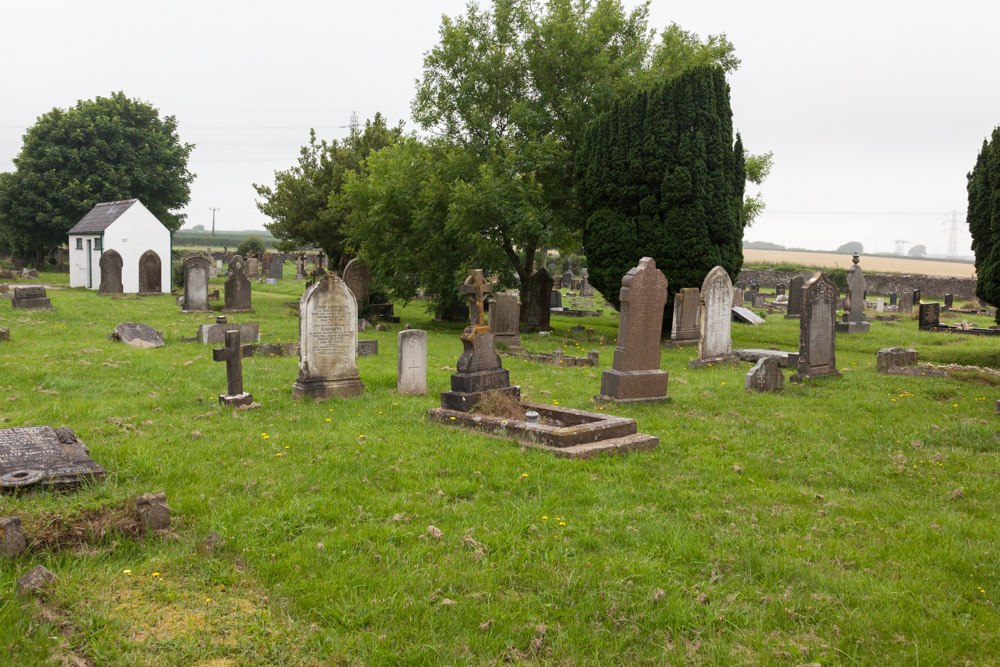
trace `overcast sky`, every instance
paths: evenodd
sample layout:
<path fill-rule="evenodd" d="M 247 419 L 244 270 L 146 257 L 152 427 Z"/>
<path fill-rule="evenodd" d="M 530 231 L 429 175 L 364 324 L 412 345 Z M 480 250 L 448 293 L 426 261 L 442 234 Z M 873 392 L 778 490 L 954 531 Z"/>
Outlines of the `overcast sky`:
<path fill-rule="evenodd" d="M 827 250 L 849 241 L 860 240 L 868 251 L 892 251 L 897 240 L 926 245 L 931 253 L 947 252 L 950 214 L 957 210 L 959 255 L 971 254 L 965 217 L 966 178 L 984 139 L 1000 121 L 1000 78 L 996 73 L 996 28 L 1000 23 L 1000 2 L 906 0 L 822 3 L 765 0 L 761 2 L 703 0 L 680 3 L 655 0 L 649 23 L 659 29 L 673 21 L 701 35 L 726 32 L 744 64 L 730 77 L 735 124 L 750 152 L 774 151 L 774 170 L 762 189 L 768 208 L 745 238 Z M 274 171 L 292 166 L 311 126 L 324 138 L 344 137 L 353 110 L 363 121 L 379 110 L 392 121 L 407 119 L 424 52 L 436 45 L 441 16 L 464 13 L 464 0 L 372 0 L 357 2 L 238 2 L 207 0 L 164 3 L 35 0 L 0 4 L 0 171 L 10 170 L 25 130 L 45 111 L 120 90 L 177 117 L 183 141 L 196 143 L 190 166 L 196 174 L 186 225 L 211 224 L 210 207 L 217 207 L 217 229 L 258 229 L 268 220 L 256 210 L 253 183 L 272 184 Z"/>

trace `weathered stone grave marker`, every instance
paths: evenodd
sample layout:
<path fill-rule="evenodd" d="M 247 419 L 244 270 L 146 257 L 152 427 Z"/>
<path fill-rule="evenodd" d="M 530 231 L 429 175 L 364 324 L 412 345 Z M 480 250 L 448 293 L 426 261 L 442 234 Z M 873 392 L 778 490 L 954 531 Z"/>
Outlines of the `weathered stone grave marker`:
<path fill-rule="evenodd" d="M 842 321 L 836 324 L 837 332 L 850 334 L 859 333 L 867 333 L 870 329 L 870 325 L 866 320 L 864 312 L 865 302 L 866 281 L 859 263 L 860 257 L 856 252 L 852 258 L 853 264 L 847 273 L 849 312 L 844 313 Z"/>
<path fill-rule="evenodd" d="M 273 257 L 271 260 L 268 278 L 275 280 L 283 279 L 283 269 L 284 261 L 279 257 Z"/>
<path fill-rule="evenodd" d="M 939 326 L 940 322 L 940 303 L 919 303 L 918 328 L 921 330 L 930 330 Z"/>
<path fill-rule="evenodd" d="M 183 263 L 184 287 L 184 299 L 183 312 L 202 312 L 209 311 L 208 288 L 210 262 L 205 256 L 198 254 L 193 254 L 186 257 Z"/>
<path fill-rule="evenodd" d="M 105 469 L 90 458 L 89 451 L 82 441 L 76 437 L 71 428 L 54 428 L 47 426 L 0 429 L 0 489 L 14 489 L 36 484 L 46 484 L 56 488 L 69 488 L 91 479 L 100 480 L 105 477 Z"/>
<path fill-rule="evenodd" d="M 517 295 L 513 294 L 496 294 L 492 301 L 489 317 L 489 324 L 494 336 L 494 342 L 506 345 L 509 350 L 516 352 L 523 350 L 522 344 L 519 335 L 519 316 L 520 308 Z"/>
<path fill-rule="evenodd" d="M 800 276 L 796 276 L 791 279 L 789 285 L 788 303 L 785 318 L 790 319 L 797 319 L 801 316 L 802 304 L 802 289 L 804 282 L 804 278 Z"/>
<path fill-rule="evenodd" d="M 706 275 L 700 292 L 701 322 L 698 352 L 698 358 L 689 360 L 688 368 L 703 368 L 709 365 L 735 361 L 739 359 L 732 351 L 731 326 L 733 308 L 731 304 L 732 283 L 726 271 L 721 266 L 716 266 Z"/>
<path fill-rule="evenodd" d="M 784 385 L 784 376 L 779 367 L 779 360 L 773 357 L 760 357 L 756 364 L 745 376 L 745 390 L 751 392 L 768 392 L 781 390 Z"/>
<path fill-rule="evenodd" d="M 241 345 L 239 329 L 225 332 L 225 348 L 213 348 L 213 360 L 217 362 L 225 361 L 227 372 L 227 394 L 219 394 L 219 404 L 226 406 L 240 406 L 252 404 L 253 398 L 251 394 L 243 391 L 242 359 L 253 356 L 253 348 Z"/>
<path fill-rule="evenodd" d="M 360 262 L 358 258 L 353 258 L 346 266 L 343 273 L 343 280 L 351 291 L 355 298 L 359 308 L 363 309 L 368 302 L 369 298 L 371 281 L 371 273 L 367 266 Z"/>
<path fill-rule="evenodd" d="M 700 297 L 698 288 L 682 288 L 674 297 L 673 317 L 672 322 L 671 339 L 675 344 L 680 345 L 698 342 L 700 330 Z"/>
<path fill-rule="evenodd" d="M 229 274 L 224 286 L 224 312 L 253 312 L 252 305 L 252 292 L 251 283 L 246 273 L 246 262 L 238 255 L 234 255 L 229 262 Z"/>
<path fill-rule="evenodd" d="M 112 249 L 103 252 L 101 256 L 99 262 L 100 273 L 101 277 L 99 289 L 99 294 L 123 294 L 122 272 L 123 266 L 123 260 L 119 253 Z"/>
<path fill-rule="evenodd" d="M 803 309 L 800 324 L 799 358 L 797 368 L 797 373 L 789 378 L 791 382 L 800 382 L 811 378 L 841 375 L 836 366 L 835 349 L 835 334 L 836 306 L 838 292 L 836 287 L 823 272 L 816 272 L 803 287 Z"/>
<path fill-rule="evenodd" d="M 139 294 L 157 294 L 162 293 L 162 266 L 160 257 L 154 250 L 146 250 L 140 258 L 139 263 Z"/>
<path fill-rule="evenodd" d="M 530 295 L 528 306 L 522 304 L 520 319 L 525 325 L 525 332 L 537 332 L 541 330 L 548 330 L 550 323 L 551 294 L 553 290 L 554 281 L 545 269 L 540 269 L 529 276 L 526 293 Z"/>
<path fill-rule="evenodd" d="M 427 371 L 427 332 L 422 330 L 411 329 L 399 332 L 397 337 L 398 343 L 397 376 L 397 392 L 402 394 L 417 395 L 424 395 L 427 391 L 426 375 Z"/>
<path fill-rule="evenodd" d="M 159 348 L 164 346 L 162 332 L 158 331 L 147 325 L 136 322 L 124 322 L 117 325 L 113 331 L 107 336 L 108 340 L 120 342 L 136 348 Z"/>
<path fill-rule="evenodd" d="M 15 287 L 12 302 L 12 309 L 41 310 L 55 310 L 47 297 L 45 287 L 41 286 L 30 286 L 28 287 Z"/>

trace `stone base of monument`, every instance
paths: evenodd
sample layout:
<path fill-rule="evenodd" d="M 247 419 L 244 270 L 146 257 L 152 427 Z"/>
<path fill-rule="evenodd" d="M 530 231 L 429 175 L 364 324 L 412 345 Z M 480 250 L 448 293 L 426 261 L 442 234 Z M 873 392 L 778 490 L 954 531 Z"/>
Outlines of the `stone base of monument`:
<path fill-rule="evenodd" d="M 787 312 L 784 316 L 785 319 L 800 319 L 802 315 L 798 314 L 787 314 Z"/>
<path fill-rule="evenodd" d="M 240 394 L 231 396 L 225 395 L 219 395 L 219 403 L 224 406 L 230 407 L 237 406 L 235 407 L 251 405 L 253 401 L 252 393 L 244 392 Z"/>
<path fill-rule="evenodd" d="M 211 308 L 200 309 L 188 309 L 183 307 L 179 312 L 183 314 L 200 314 L 212 312 Z"/>
<path fill-rule="evenodd" d="M 780 367 L 795 368 L 798 363 L 799 356 L 798 352 L 790 352 L 752 348 L 745 349 L 736 349 L 732 351 L 739 356 L 741 360 L 755 363 L 762 358 L 776 358 Z"/>
<path fill-rule="evenodd" d="M 309 397 L 319 400 L 323 400 L 333 397 L 351 397 L 361 395 L 365 387 L 359 376 L 354 378 L 334 379 L 299 379 L 293 384 L 292 393 L 294 399 Z"/>
<path fill-rule="evenodd" d="M 519 335 L 514 335 L 494 334 L 494 343 L 497 344 L 497 343 L 505 345 L 508 351 L 516 353 L 525 352 Z"/>
<path fill-rule="evenodd" d="M 740 357 L 734 354 L 704 359 L 697 358 L 689 360 L 687 366 L 690 369 L 698 369 L 705 368 L 710 366 L 741 361 Z"/>
<path fill-rule="evenodd" d="M 838 377 L 842 375 L 841 372 L 834 369 L 827 370 L 810 372 L 799 372 L 793 375 L 788 378 L 790 382 L 797 383 L 805 381 L 803 380 L 826 377 Z"/>
<path fill-rule="evenodd" d="M 697 345 L 699 341 L 698 336 L 693 338 L 683 339 L 667 339 L 663 341 L 663 346 L 669 348 L 676 348 L 691 345 Z"/>
<path fill-rule="evenodd" d="M 464 373 L 460 372 L 451 375 L 451 390 L 440 393 L 442 408 L 465 412 L 469 411 L 487 392 L 499 392 L 520 399 L 520 386 L 510 386 L 509 371 L 505 369 L 497 369 L 484 371 Z"/>
<path fill-rule="evenodd" d="M 842 321 L 840 322 L 836 322 L 836 332 L 842 334 L 849 334 L 868 333 L 870 330 L 870 325 L 867 321 L 863 322 L 848 322 Z"/>
<path fill-rule="evenodd" d="M 612 368 L 603 372 L 601 380 L 601 393 L 594 399 L 601 401 L 612 401 L 622 403 L 661 402 L 670 400 L 667 394 L 669 373 L 659 370 L 620 371 Z"/>
<path fill-rule="evenodd" d="M 428 410 L 428 417 L 445 425 L 469 428 L 508 439 L 512 438 L 526 447 L 540 449 L 564 458 L 584 459 L 599 455 L 651 450 L 658 447 L 658 437 L 638 433 L 635 420 L 603 414 L 526 402 L 522 402 L 521 407 L 526 411 L 536 411 L 539 415 L 539 422 L 534 423 L 441 408 Z"/>

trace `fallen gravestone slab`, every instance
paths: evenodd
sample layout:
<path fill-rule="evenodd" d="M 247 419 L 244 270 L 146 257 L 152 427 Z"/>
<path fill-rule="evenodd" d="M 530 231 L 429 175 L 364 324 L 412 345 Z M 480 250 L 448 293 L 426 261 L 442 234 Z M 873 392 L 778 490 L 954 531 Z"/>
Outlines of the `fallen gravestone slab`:
<path fill-rule="evenodd" d="M 126 322 L 118 324 L 112 333 L 108 335 L 108 340 L 118 341 L 137 348 L 157 348 L 165 346 L 162 336 L 162 332 L 159 332 L 145 324 L 134 322 Z"/>
<path fill-rule="evenodd" d="M 763 324 L 767 321 L 762 318 L 746 307 L 740 306 L 731 306 L 732 316 L 732 320 L 738 322 L 756 326 L 757 325 Z"/>
<path fill-rule="evenodd" d="M 88 479 L 104 479 L 105 469 L 89 457 L 89 451 L 82 441 L 78 439 L 70 428 L 54 428 L 47 426 L 0 429 L 0 489 L 15 489 L 36 484 L 45 484 L 55 488 L 68 488 L 78 485 Z"/>

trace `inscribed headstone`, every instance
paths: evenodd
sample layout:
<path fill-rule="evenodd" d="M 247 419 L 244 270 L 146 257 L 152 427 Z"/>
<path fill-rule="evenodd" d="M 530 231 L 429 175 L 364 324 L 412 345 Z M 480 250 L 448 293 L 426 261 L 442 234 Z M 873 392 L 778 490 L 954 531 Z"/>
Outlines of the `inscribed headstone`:
<path fill-rule="evenodd" d="M 247 260 L 247 265 L 246 274 L 248 279 L 260 279 L 259 259 L 252 257 Z"/>
<path fill-rule="evenodd" d="M 402 394 L 421 395 L 426 393 L 427 389 L 426 375 L 427 369 L 427 331 L 412 329 L 398 332 L 398 357 L 397 380 L 397 392 Z"/>
<path fill-rule="evenodd" d="M 11 304 L 13 309 L 38 310 L 55 310 L 47 296 L 46 289 L 42 286 L 30 286 L 28 287 L 15 287 Z"/>
<path fill-rule="evenodd" d="M 294 398 L 309 397 L 324 399 L 334 396 L 357 396 L 365 390 L 359 375 L 356 362 L 357 334 L 357 305 L 353 294 L 340 277 L 333 274 L 327 274 L 305 291 L 299 306 L 300 322 L 299 375 L 292 392 Z"/>
<path fill-rule="evenodd" d="M 183 261 L 184 289 L 184 312 L 198 312 L 210 310 L 208 296 L 208 287 L 210 262 L 204 255 L 190 255 Z"/>
<path fill-rule="evenodd" d="M 105 469 L 89 457 L 89 451 L 83 442 L 77 438 L 71 428 L 54 428 L 47 426 L 0 429 L 0 489 L 18 488 L 35 484 L 46 484 L 58 488 L 67 488 L 75 486 L 88 479 L 104 479 Z"/>
<path fill-rule="evenodd" d="M 919 313 L 918 328 L 922 330 L 929 330 L 939 326 L 940 322 L 940 303 L 921 303 L 919 306 Z"/>
<path fill-rule="evenodd" d="M 898 307 L 898 313 L 911 315 L 913 307 L 913 297 L 912 293 L 908 291 L 905 291 L 900 295 Z"/>
<path fill-rule="evenodd" d="M 853 254 L 853 264 L 847 274 L 849 312 L 844 313 L 843 321 L 836 324 L 837 331 L 844 333 L 864 333 L 870 331 L 870 326 L 866 319 L 864 314 L 866 283 L 862 270 L 859 264 L 860 258 L 858 254 Z"/>
<path fill-rule="evenodd" d="M 159 255 L 154 250 L 148 250 L 139 258 L 139 294 L 145 294 L 162 293 L 162 288 L 161 279 L 162 275 L 161 262 Z"/>
<path fill-rule="evenodd" d="M 786 315 L 785 317 L 792 319 L 800 317 L 802 306 L 802 288 L 805 281 L 802 276 L 796 276 L 791 279 L 789 285 L 788 301 Z"/>
<path fill-rule="evenodd" d="M 99 290 L 99 294 L 123 294 L 123 288 L 122 278 L 123 260 L 119 253 L 112 249 L 103 252 L 100 258 L 99 263 L 101 278 Z"/>
<path fill-rule="evenodd" d="M 540 269 L 529 277 L 526 293 L 529 295 L 528 304 L 522 304 L 521 320 L 525 325 L 525 332 L 536 332 L 540 330 L 548 330 L 550 323 L 550 295 L 553 291 L 553 280 L 545 269 Z"/>
<path fill-rule="evenodd" d="M 224 312 L 248 312 L 252 310 L 252 292 L 250 280 L 245 272 L 246 264 L 240 255 L 234 255 L 229 263 L 229 274 L 224 287 Z"/>
<path fill-rule="evenodd" d="M 368 301 L 371 281 L 371 273 L 367 266 L 360 262 L 359 258 L 353 258 L 346 266 L 343 273 L 343 280 L 354 295 L 359 306 L 363 308 Z"/>
<path fill-rule="evenodd" d="M 489 324 L 494 336 L 495 342 L 502 343 L 512 350 L 517 351 L 523 348 L 519 335 L 519 318 L 520 308 L 517 295 L 505 293 L 496 294 L 492 302 L 489 317 Z"/>
<path fill-rule="evenodd" d="M 699 288 L 682 288 L 674 297 L 673 317 L 672 321 L 671 338 L 675 343 L 694 342 L 699 339 L 700 311 Z"/>
<path fill-rule="evenodd" d="M 803 287 L 803 307 L 800 325 L 799 359 L 797 367 L 797 373 L 789 379 L 795 383 L 809 378 L 841 375 L 836 366 L 835 349 L 835 326 L 838 291 L 836 287 L 823 272 L 816 272 Z"/>
<path fill-rule="evenodd" d="M 700 293 L 701 319 L 698 358 L 689 361 L 688 368 L 699 368 L 712 364 L 721 363 L 738 359 L 732 352 L 731 328 L 732 314 L 731 296 L 733 287 L 727 272 L 721 266 L 716 266 L 707 275 L 703 282 Z"/>

